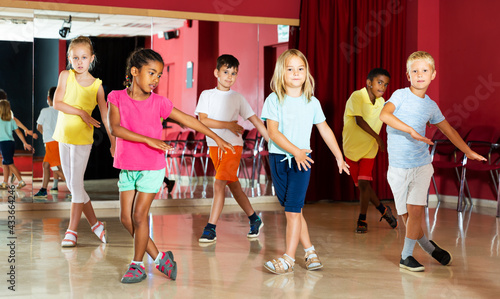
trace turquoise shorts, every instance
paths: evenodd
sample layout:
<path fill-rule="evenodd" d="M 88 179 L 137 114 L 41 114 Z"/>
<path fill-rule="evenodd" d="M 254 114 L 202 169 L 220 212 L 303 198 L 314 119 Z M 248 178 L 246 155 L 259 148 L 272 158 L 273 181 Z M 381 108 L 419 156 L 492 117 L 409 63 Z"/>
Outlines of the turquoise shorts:
<path fill-rule="evenodd" d="M 119 180 L 117 184 L 120 192 L 134 190 L 145 193 L 156 193 L 159 191 L 164 179 L 165 175 L 165 168 L 159 170 L 155 170 L 147 171 L 121 170 L 119 176 Z"/>

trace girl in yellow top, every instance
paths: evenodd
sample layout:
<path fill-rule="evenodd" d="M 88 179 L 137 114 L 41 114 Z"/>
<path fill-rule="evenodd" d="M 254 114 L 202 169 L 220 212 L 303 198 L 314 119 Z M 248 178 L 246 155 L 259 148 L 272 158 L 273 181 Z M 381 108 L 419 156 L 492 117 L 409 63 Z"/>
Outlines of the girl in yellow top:
<path fill-rule="evenodd" d="M 94 233 L 99 237 L 102 242 L 106 243 L 104 224 L 97 219 L 88 195 L 84 189 L 84 175 L 93 142 L 93 127 L 100 128 L 100 123 L 90 115 L 98 104 L 102 120 L 111 142 L 111 153 L 114 154 L 114 139 L 110 134 L 107 118 L 107 106 L 101 80 L 93 77 L 89 72 L 95 58 L 92 44 L 89 38 L 81 36 L 72 40 L 68 49 L 68 59 L 72 68 L 61 72 L 54 98 L 54 108 L 60 111 L 53 137 L 59 144 L 61 164 L 68 188 L 72 195 L 72 202 L 69 226 L 61 245 L 65 247 L 74 247 L 77 243 L 77 227 L 83 211 Z"/>

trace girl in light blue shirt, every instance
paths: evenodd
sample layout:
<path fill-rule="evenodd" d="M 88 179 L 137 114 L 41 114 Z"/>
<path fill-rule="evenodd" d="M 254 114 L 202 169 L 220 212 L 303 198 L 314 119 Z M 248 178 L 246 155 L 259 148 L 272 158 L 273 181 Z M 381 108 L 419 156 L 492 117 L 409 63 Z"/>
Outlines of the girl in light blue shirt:
<path fill-rule="evenodd" d="M 272 94 L 265 101 L 261 117 L 266 123 L 270 139 L 269 146 L 271 173 L 276 193 L 281 205 L 285 207 L 285 213 L 287 221 L 286 232 L 286 250 L 282 257 L 267 262 L 264 267 L 273 273 L 280 274 L 293 272 L 296 250 L 300 239 L 304 248 L 305 254 L 305 263 L 308 270 L 316 270 L 323 267 L 313 245 L 310 240 L 307 224 L 302 211 L 311 171 L 309 170 L 314 162 L 311 157 L 310 138 L 313 125 L 315 125 L 324 141 L 335 156 L 340 173 L 344 171 L 349 174 L 349 171 L 335 137 L 327 123 L 319 102 L 313 95 L 314 87 L 314 80 L 310 74 L 307 59 L 300 51 L 292 49 L 284 52 L 278 59 L 271 83 Z"/>

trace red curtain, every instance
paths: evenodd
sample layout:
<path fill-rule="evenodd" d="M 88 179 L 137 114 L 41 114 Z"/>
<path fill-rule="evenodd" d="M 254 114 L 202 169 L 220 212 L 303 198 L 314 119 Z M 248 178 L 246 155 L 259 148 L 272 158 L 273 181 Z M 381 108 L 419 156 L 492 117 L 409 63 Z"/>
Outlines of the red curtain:
<path fill-rule="evenodd" d="M 320 101 L 328 123 L 341 147 L 342 141 L 343 115 L 346 102 L 352 92 L 366 86 L 366 77 L 371 68 L 380 67 L 387 69 L 391 75 L 391 81 L 384 96 L 387 101 L 394 90 L 406 86 L 405 64 L 406 60 L 405 53 L 406 1 L 390 0 L 303 0 L 301 6 L 300 29 L 295 28 L 291 31 L 290 48 L 295 47 L 302 51 L 308 59 L 312 74 L 316 81 L 315 95 Z M 318 132 L 314 129 L 311 141 L 314 163 L 306 201 L 331 200 L 357 200 L 357 195 L 351 178 L 345 174 L 339 175 L 334 157 L 325 144 Z M 379 153 L 375 162 L 373 187 L 381 199 L 393 198 L 386 179 L 386 174 L 388 166 L 387 153 Z M 382 138 L 386 140 L 385 125 L 381 131 Z"/>

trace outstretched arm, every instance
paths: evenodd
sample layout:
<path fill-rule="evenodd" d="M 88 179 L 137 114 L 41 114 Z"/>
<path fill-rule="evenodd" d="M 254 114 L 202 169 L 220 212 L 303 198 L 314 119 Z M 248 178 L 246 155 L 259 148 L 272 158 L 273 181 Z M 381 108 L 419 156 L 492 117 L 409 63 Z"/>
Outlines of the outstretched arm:
<path fill-rule="evenodd" d="M 299 170 L 305 169 L 303 170 L 307 171 L 314 162 L 312 158 L 309 157 L 305 154 L 312 152 L 312 150 L 306 149 L 301 149 L 296 146 L 289 141 L 279 130 L 279 122 L 273 120 L 267 119 L 266 122 L 269 135 L 269 138 L 280 147 L 284 150 L 293 155 L 296 161 Z"/>
<path fill-rule="evenodd" d="M 408 133 L 412 138 L 416 140 L 421 141 L 430 145 L 433 145 L 433 142 L 429 139 L 423 136 L 422 136 L 411 127 L 406 124 L 399 119 L 393 114 L 395 110 L 394 104 L 387 102 L 381 112 L 380 116 L 380 120 L 395 129 Z"/>
<path fill-rule="evenodd" d="M 172 147 L 161 140 L 149 137 L 136 133 L 125 128 L 120 125 L 120 120 L 121 120 L 118 107 L 111 103 L 109 103 L 109 106 L 107 122 L 109 123 L 110 130 L 113 140 L 116 139 L 113 137 L 119 137 L 126 140 L 144 143 L 152 147 L 165 151 L 172 149 Z"/>
<path fill-rule="evenodd" d="M 208 118 L 208 115 L 204 113 L 199 113 L 198 115 L 200 120 L 203 124 L 209 128 L 222 129 L 228 129 L 236 135 L 239 136 L 243 133 L 244 129 L 242 126 L 238 125 L 237 120 L 228 122 L 229 121 L 221 121 Z"/>
<path fill-rule="evenodd" d="M 362 116 L 355 116 L 356 124 L 362 129 L 374 138 L 377 142 L 382 152 L 385 152 L 385 145 L 383 141 L 380 137 L 369 125 L 363 118 Z"/>
<path fill-rule="evenodd" d="M 175 108 L 174 107 L 169 117 L 190 128 L 202 133 L 211 138 L 217 143 L 220 149 L 224 152 L 228 149 L 235 153 L 233 146 L 221 138 L 200 121 L 194 117 L 183 112 Z"/>
<path fill-rule="evenodd" d="M 63 102 L 66 87 L 66 83 L 69 75 L 69 72 L 66 70 L 61 72 L 58 80 L 58 84 L 55 92 L 54 97 L 53 105 L 54 109 L 61 111 L 67 114 L 71 114 L 80 116 L 85 123 L 90 127 L 92 126 L 96 127 L 100 127 L 100 123 L 89 115 L 86 111 L 72 106 Z"/>
<path fill-rule="evenodd" d="M 264 138 L 267 141 L 265 142 L 269 142 L 269 137 L 268 132 L 264 124 L 261 119 L 259 119 L 255 114 L 248 118 L 248 119 L 254 126 L 258 131 Z"/>
<path fill-rule="evenodd" d="M 476 160 L 481 161 L 487 161 L 487 159 L 473 151 L 464 141 L 455 129 L 445 120 L 435 125 L 442 133 L 446 135 L 449 140 L 459 149 L 466 155 L 468 159 Z"/>
<path fill-rule="evenodd" d="M 317 128 L 321 136 L 331 151 L 334 155 L 336 159 L 340 174 L 343 170 L 348 174 L 350 174 L 349 170 L 349 166 L 345 163 L 343 155 L 339 147 L 335 136 L 333 132 L 327 123 L 324 121 L 316 125 Z"/>
<path fill-rule="evenodd" d="M 31 130 L 30 130 L 19 120 L 15 117 L 14 116 L 14 120 L 17 126 L 22 129 L 24 130 L 25 136 L 29 135 L 33 137 L 33 139 L 37 139 L 38 137 L 38 135 Z"/>

